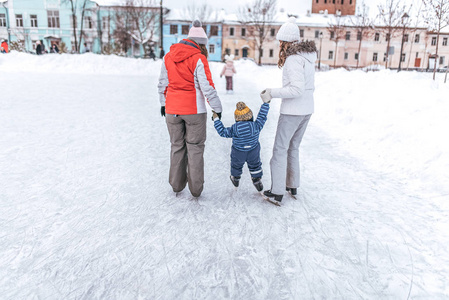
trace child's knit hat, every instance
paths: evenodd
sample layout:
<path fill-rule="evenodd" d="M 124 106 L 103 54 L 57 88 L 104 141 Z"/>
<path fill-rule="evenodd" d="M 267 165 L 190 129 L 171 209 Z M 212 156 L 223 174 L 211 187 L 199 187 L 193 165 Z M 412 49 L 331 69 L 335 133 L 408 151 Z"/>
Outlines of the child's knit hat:
<path fill-rule="evenodd" d="M 196 42 L 196 43 L 206 45 L 208 41 L 207 35 L 202 27 L 202 23 L 198 20 L 194 20 L 196 21 L 193 21 L 192 26 L 189 31 L 188 38 L 190 38 Z"/>
<path fill-rule="evenodd" d="M 238 102 L 236 105 L 235 115 L 235 119 L 237 122 L 240 121 L 247 121 L 252 119 L 253 117 L 252 111 L 248 108 L 244 102 Z"/>
<path fill-rule="evenodd" d="M 299 28 L 296 23 L 296 18 L 294 17 L 290 17 L 287 22 L 282 25 L 277 34 L 276 37 L 277 40 L 282 41 L 291 42 L 300 40 L 300 35 Z"/>

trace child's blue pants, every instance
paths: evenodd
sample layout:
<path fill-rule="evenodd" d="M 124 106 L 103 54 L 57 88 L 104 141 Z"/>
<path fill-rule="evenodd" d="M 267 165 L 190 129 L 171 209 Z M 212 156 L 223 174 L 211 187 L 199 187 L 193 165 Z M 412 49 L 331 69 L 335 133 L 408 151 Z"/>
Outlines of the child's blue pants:
<path fill-rule="evenodd" d="M 262 177 L 263 173 L 262 168 L 262 164 L 260 158 L 260 144 L 255 148 L 248 151 L 241 151 L 236 149 L 232 146 L 231 155 L 231 175 L 235 177 L 237 176 L 241 176 L 243 167 L 246 161 L 252 178 L 258 178 Z"/>

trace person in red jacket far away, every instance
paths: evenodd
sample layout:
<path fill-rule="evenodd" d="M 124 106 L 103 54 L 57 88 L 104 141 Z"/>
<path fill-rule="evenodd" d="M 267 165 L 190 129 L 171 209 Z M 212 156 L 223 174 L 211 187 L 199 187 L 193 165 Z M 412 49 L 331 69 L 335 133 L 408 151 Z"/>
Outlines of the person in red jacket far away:
<path fill-rule="evenodd" d="M 161 115 L 166 117 L 166 122 L 170 137 L 171 147 L 169 182 L 175 193 L 182 191 L 187 184 L 191 193 L 194 197 L 199 197 L 203 191 L 204 177 L 204 152 L 206 136 L 206 122 L 207 118 L 206 107 L 206 99 L 210 106 L 221 118 L 222 106 L 213 82 L 207 59 L 208 53 L 206 46 L 208 39 L 200 21 L 195 20 L 189 32 L 188 37 L 173 45 L 163 59 L 158 87 L 161 107 Z"/>
<path fill-rule="evenodd" d="M 9 51 L 9 49 L 8 44 L 6 40 L 2 40 L 1 45 L 0 43 L 0 48 L 2 53 L 8 53 Z"/>

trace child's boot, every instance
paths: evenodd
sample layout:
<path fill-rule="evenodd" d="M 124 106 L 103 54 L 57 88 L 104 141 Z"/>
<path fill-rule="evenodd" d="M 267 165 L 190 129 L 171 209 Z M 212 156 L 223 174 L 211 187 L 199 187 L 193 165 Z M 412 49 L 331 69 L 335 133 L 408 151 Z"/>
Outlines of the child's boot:
<path fill-rule="evenodd" d="M 235 187 L 238 187 L 239 186 L 239 182 L 241 177 L 239 176 L 232 176 L 231 174 L 230 179 L 231 181 Z"/>
<path fill-rule="evenodd" d="M 256 178 L 252 178 L 254 177 L 251 178 L 253 183 L 257 190 L 257 191 L 261 192 L 263 189 L 263 185 L 260 177 Z"/>

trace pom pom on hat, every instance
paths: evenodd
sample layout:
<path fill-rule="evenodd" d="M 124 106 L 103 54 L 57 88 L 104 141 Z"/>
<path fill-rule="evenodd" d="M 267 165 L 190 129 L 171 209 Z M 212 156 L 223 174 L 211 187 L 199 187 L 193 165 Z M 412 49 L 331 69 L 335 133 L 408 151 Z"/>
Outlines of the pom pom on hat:
<path fill-rule="evenodd" d="M 189 38 L 195 41 L 196 43 L 206 45 L 208 41 L 207 35 L 202 27 L 202 22 L 197 19 L 193 21 L 192 26 L 189 31 L 188 38 Z"/>
<path fill-rule="evenodd" d="M 235 119 L 237 122 L 240 121 L 247 121 L 252 119 L 253 117 L 252 111 L 248 108 L 244 102 L 238 102 L 236 105 L 235 115 Z"/>
<path fill-rule="evenodd" d="M 277 40 L 282 41 L 291 42 L 295 41 L 299 41 L 300 39 L 299 27 L 296 24 L 296 18 L 294 17 L 290 17 L 287 22 L 282 25 L 278 32 L 276 36 Z"/>

